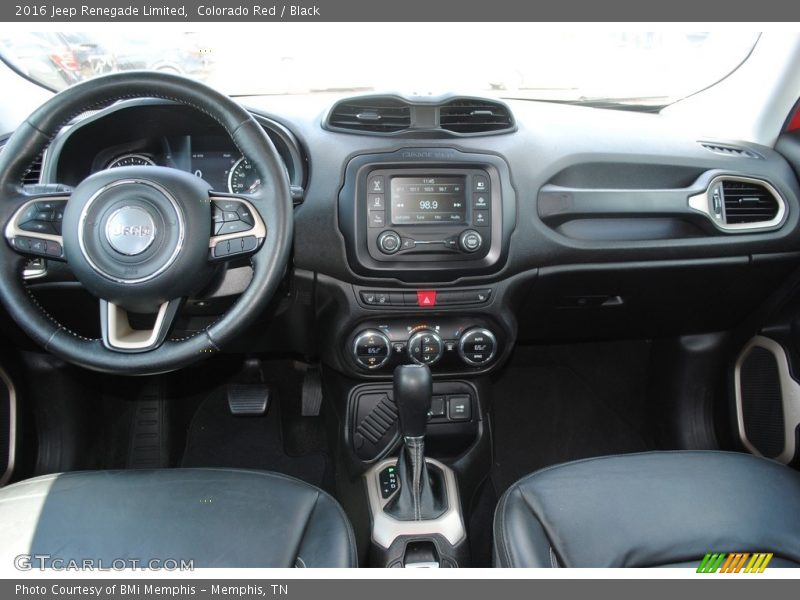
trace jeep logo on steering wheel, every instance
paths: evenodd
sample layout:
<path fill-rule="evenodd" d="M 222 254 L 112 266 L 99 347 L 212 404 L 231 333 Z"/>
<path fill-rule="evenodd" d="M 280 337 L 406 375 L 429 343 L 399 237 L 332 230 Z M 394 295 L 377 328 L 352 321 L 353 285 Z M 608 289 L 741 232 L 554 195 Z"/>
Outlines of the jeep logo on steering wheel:
<path fill-rule="evenodd" d="M 107 241 L 115 251 L 125 255 L 132 256 L 143 253 L 154 242 L 156 230 L 154 221 L 150 214 L 142 208 L 135 206 L 124 206 L 113 213 L 106 223 L 105 232 Z"/>

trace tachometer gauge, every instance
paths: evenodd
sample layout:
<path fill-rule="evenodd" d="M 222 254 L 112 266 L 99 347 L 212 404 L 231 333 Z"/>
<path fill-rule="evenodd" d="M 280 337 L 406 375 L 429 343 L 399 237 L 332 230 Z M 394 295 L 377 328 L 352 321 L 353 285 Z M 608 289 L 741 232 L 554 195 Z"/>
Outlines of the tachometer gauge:
<path fill-rule="evenodd" d="M 261 186 L 261 181 L 260 177 L 251 163 L 245 158 L 241 158 L 230 168 L 228 179 L 228 188 L 230 193 L 255 193 Z"/>
<path fill-rule="evenodd" d="M 153 166 L 156 164 L 152 159 L 145 155 L 132 153 L 128 154 L 122 155 L 112 160 L 107 166 L 107 168 L 112 168 L 128 166 Z"/>

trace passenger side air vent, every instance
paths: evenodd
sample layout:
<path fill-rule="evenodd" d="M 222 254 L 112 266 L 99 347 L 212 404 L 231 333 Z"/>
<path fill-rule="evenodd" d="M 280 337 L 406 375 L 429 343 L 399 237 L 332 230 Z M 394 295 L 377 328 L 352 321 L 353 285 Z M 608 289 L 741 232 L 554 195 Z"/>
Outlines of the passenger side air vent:
<path fill-rule="evenodd" d="M 769 222 L 774 220 L 780 210 L 780 206 L 777 199 L 764 185 L 753 182 L 730 180 L 723 180 L 721 184 L 724 206 L 725 224 L 744 224 Z"/>
<path fill-rule="evenodd" d="M 737 146 L 707 142 L 700 142 L 701 145 L 708 150 L 717 154 L 728 156 L 755 159 L 760 159 L 764 157 L 751 150 Z"/>
<path fill-rule="evenodd" d="M 411 125 L 411 110 L 409 105 L 401 100 L 388 97 L 368 97 L 359 99 L 346 100 L 339 103 L 334 106 L 328 119 L 328 126 L 333 129 L 341 129 L 379 133 L 393 133 L 408 129 Z"/>
<path fill-rule="evenodd" d="M 742 176 L 728 175 L 719 175 L 711 181 L 706 192 L 689 198 L 689 206 L 693 209 L 704 213 L 709 216 L 717 227 L 727 232 L 743 232 L 778 228 L 783 222 L 787 212 L 787 204 L 773 185 L 764 180 Z"/>
<path fill-rule="evenodd" d="M 458 99 L 441 106 L 439 122 L 442 129 L 458 133 L 474 133 L 495 132 L 510 129 L 514 126 L 513 119 L 508 108 L 504 104 L 483 100 Z"/>

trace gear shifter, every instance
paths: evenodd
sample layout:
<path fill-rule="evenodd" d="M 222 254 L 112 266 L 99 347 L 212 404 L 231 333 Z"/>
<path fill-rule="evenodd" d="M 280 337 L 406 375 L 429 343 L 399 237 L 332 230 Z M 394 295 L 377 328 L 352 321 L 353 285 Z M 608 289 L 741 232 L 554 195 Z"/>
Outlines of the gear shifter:
<path fill-rule="evenodd" d="M 425 461 L 424 446 L 428 415 L 431 406 L 432 394 L 432 377 L 428 365 L 402 365 L 395 368 L 393 385 L 394 391 L 394 400 L 398 408 L 400 429 L 403 443 L 398 462 L 399 493 L 385 506 L 385 511 L 400 520 L 422 520 L 433 519 L 442 514 L 446 507 L 440 473 L 432 473 Z"/>

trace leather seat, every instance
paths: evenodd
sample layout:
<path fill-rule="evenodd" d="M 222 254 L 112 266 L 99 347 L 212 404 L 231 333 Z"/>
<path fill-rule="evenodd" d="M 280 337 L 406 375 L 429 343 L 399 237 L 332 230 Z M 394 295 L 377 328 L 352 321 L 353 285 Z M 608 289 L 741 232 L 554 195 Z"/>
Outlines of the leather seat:
<path fill-rule="evenodd" d="M 138 561 L 141 565 L 153 560 L 193 561 L 193 567 L 357 567 L 354 535 L 344 512 L 334 499 L 317 488 L 290 477 L 268 472 L 226 469 L 172 469 L 74 472 L 37 477 L 0 489 L 0 563 L 9 564 L 20 554 L 50 555 L 47 564 L 62 565 L 86 559 L 101 561 L 107 567 L 117 560 Z"/>
<path fill-rule="evenodd" d="M 588 459 L 546 468 L 524 478 L 506 490 L 497 507 L 494 524 L 494 565 L 502 567 L 644 567 L 667 566 L 697 567 L 707 552 L 773 552 L 772 566 L 800 567 L 800 473 L 773 461 L 737 453 L 694 451 L 631 454 Z"/>

